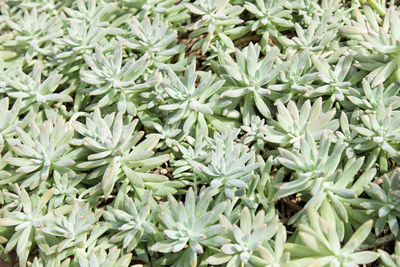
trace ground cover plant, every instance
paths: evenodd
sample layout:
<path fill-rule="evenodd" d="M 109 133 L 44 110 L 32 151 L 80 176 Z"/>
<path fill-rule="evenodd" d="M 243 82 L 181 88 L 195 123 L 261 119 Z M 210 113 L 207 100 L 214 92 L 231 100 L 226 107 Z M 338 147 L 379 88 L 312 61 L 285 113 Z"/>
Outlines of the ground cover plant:
<path fill-rule="evenodd" d="M 400 266 L 400 7 L 396 1 L 369 0 L 71 0 L 2 0 L 0 4 L 0 251 L 1 263 L 20 266 L 117 266 L 152 266 L 303 267 Z"/>

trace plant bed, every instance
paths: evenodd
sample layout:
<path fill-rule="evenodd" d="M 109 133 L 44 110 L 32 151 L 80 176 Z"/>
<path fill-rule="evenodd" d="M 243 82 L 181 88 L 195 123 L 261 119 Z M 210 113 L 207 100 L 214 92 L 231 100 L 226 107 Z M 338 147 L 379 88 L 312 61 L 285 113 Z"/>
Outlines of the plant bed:
<path fill-rule="evenodd" d="M 400 266 L 399 220 L 400 214 L 400 96 L 400 10 L 396 1 L 285 0 L 64 0 L 4 0 L 0 5 L 0 266 L 177 266 L 221 266 L 234 267 L 283 266 Z"/>

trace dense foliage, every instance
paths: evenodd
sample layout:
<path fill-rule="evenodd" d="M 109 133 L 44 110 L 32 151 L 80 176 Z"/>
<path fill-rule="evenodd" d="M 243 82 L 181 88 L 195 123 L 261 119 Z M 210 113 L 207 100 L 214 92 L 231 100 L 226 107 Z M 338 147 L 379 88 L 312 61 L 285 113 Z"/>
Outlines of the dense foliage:
<path fill-rule="evenodd" d="M 0 7 L 0 258 L 23 266 L 105 266 L 171 266 L 284 267 L 321 266 L 350 267 L 363 265 L 396 267 L 400 265 L 400 50 L 400 9 L 395 1 L 372 0 L 65 0 L 2 0 Z"/>

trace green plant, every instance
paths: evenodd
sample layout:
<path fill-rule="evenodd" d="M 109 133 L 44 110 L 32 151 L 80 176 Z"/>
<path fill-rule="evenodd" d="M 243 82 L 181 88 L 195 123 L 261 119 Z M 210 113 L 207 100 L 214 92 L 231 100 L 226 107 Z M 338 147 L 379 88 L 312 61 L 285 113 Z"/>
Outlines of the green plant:
<path fill-rule="evenodd" d="M 360 117 L 363 125 L 353 125 L 352 127 L 365 141 L 354 146 L 354 149 L 362 152 L 371 151 L 371 152 L 368 158 L 368 166 L 371 166 L 379 159 L 380 166 L 383 172 L 388 170 L 387 157 L 391 157 L 394 161 L 398 162 L 400 161 L 397 140 L 399 139 L 398 134 L 398 129 L 396 125 L 400 122 L 396 116 L 392 116 L 392 110 L 390 105 L 386 108 L 384 105 L 382 100 L 380 100 L 377 105 L 377 109 L 375 114 L 362 114 Z"/>
<path fill-rule="evenodd" d="M 284 31 L 293 28 L 294 24 L 291 20 L 292 17 L 289 9 L 286 9 L 284 5 L 278 1 L 256 0 L 254 5 L 252 2 L 245 2 L 244 7 L 255 17 L 255 21 L 250 21 L 251 25 L 251 30 L 259 32 L 259 34 L 262 34 L 261 44 L 264 48 L 267 45 L 269 38 L 270 33 L 275 39 L 279 35 L 280 31 Z"/>
<path fill-rule="evenodd" d="M 357 250 L 370 233 L 373 223 L 371 219 L 359 227 L 344 245 L 341 244 L 341 240 L 337 233 L 335 217 L 330 212 L 328 208 L 321 217 L 317 212 L 310 208 L 307 213 L 308 217 L 309 225 L 300 224 L 298 234 L 303 244 L 294 244 L 288 243 L 288 249 L 295 258 L 300 256 L 301 258 L 296 260 L 292 260 L 288 266 L 306 266 L 310 264 L 318 264 L 322 266 L 334 265 L 351 266 L 355 266 L 359 264 L 366 264 L 375 261 L 379 256 L 376 252 L 370 251 L 361 251 L 357 252 Z"/>
<path fill-rule="evenodd" d="M 150 63 L 148 60 L 149 55 L 145 54 L 136 61 L 133 59 L 127 62 L 122 66 L 123 59 L 122 56 L 122 44 L 119 42 L 116 46 L 113 55 L 109 54 L 104 55 L 103 52 L 99 46 L 95 46 L 95 53 L 91 55 L 84 55 L 85 61 L 91 70 L 80 69 L 81 80 L 95 87 L 84 90 L 95 96 L 102 96 L 93 107 L 101 107 L 112 104 L 117 101 L 117 93 L 119 90 L 122 95 L 127 95 L 147 90 L 158 81 L 155 77 L 144 82 L 136 81 L 146 70 Z"/>
<path fill-rule="evenodd" d="M 70 167 L 75 164 L 74 157 L 70 144 L 74 131 L 70 122 L 65 122 L 62 117 L 58 117 L 55 121 L 47 120 L 42 123 L 39 128 L 38 123 L 34 121 L 29 122 L 30 130 L 26 132 L 20 128 L 15 129 L 17 138 L 10 139 L 8 142 L 15 156 L 4 159 L 9 164 L 18 167 L 15 171 L 24 175 L 20 178 L 24 178 L 20 186 L 25 187 L 29 186 L 31 190 L 39 186 L 40 181 L 47 180 L 53 170 L 58 170 L 62 172 L 71 170 Z"/>
<path fill-rule="evenodd" d="M 398 235 L 398 222 L 399 212 L 397 206 L 400 199 L 398 197 L 400 177 L 399 176 L 399 170 L 396 169 L 390 176 L 386 174 L 382 176 L 382 184 L 378 185 L 375 183 L 371 183 L 364 187 L 366 193 L 371 199 L 363 199 L 361 198 L 353 200 L 352 201 L 353 204 L 366 209 L 373 210 L 377 215 L 377 219 L 375 223 L 374 229 L 376 234 L 380 234 L 385 228 L 386 224 L 388 225 L 391 232 L 396 236 Z"/>
<path fill-rule="evenodd" d="M 8 241 L 4 251 L 6 253 L 10 251 L 16 247 L 16 251 L 19 258 L 19 265 L 25 266 L 31 251 L 35 239 L 37 228 L 46 220 L 50 220 L 51 218 L 50 214 L 47 209 L 46 205 L 52 195 L 54 190 L 49 190 L 41 196 L 35 195 L 32 199 L 24 189 L 18 189 L 18 194 L 21 206 L 11 211 L 5 210 L 3 215 L 4 217 L 0 219 L 0 226 L 15 227 L 15 231 Z"/>
<path fill-rule="evenodd" d="M 182 129 L 185 134 L 189 133 L 193 126 L 197 131 L 202 133 L 204 136 L 208 136 L 208 128 L 206 118 L 214 114 L 213 110 L 221 105 L 216 100 L 212 99 L 213 95 L 218 92 L 225 81 L 221 80 L 214 82 L 214 78 L 210 72 L 202 74 L 196 87 L 198 73 L 195 71 L 195 63 L 193 60 L 192 63 L 186 68 L 184 77 L 178 77 L 170 68 L 168 71 L 168 80 L 162 83 L 163 88 L 168 96 L 166 99 L 165 104 L 159 106 L 159 109 L 169 111 L 169 115 L 166 120 L 167 124 L 172 124 L 184 120 Z"/>
<path fill-rule="evenodd" d="M 132 186 L 143 188 L 147 186 L 151 188 L 156 187 L 159 182 L 161 187 L 159 194 L 166 194 L 163 189 L 161 184 L 167 181 L 168 177 L 149 173 L 147 172 L 157 167 L 168 160 L 169 156 L 166 154 L 154 156 L 155 152 L 153 150 L 157 145 L 159 138 L 154 135 L 140 142 L 143 136 L 143 132 L 134 130 L 139 120 L 130 120 L 124 123 L 123 118 L 123 112 L 113 113 L 102 118 L 99 109 L 95 109 L 91 116 L 86 118 L 86 125 L 74 120 L 73 125 L 77 132 L 81 134 L 84 138 L 74 143 L 85 146 L 90 152 L 86 161 L 81 162 L 75 166 L 81 169 L 92 170 L 86 179 L 95 179 L 101 176 L 101 184 L 97 184 L 99 188 L 92 188 L 95 190 L 102 189 L 107 199 L 111 194 L 116 182 L 120 179 L 128 179 Z M 171 188 L 172 192 L 175 191 Z"/>
<path fill-rule="evenodd" d="M 204 194 L 197 200 L 191 187 L 187 193 L 185 199 L 185 204 L 176 201 L 170 194 L 167 205 L 161 205 L 160 222 L 164 227 L 165 240 L 158 242 L 151 247 L 151 250 L 157 251 L 162 253 L 181 252 L 176 254 L 169 254 L 169 261 L 172 266 L 197 266 L 197 254 L 203 254 L 204 250 L 203 246 L 219 246 L 228 242 L 227 239 L 219 235 L 223 230 L 223 226 L 216 223 L 218 219 L 218 215 L 224 210 L 226 202 L 222 202 L 210 208 L 212 198 L 210 194 Z"/>
<path fill-rule="evenodd" d="M 254 161 L 254 152 L 250 152 L 247 147 L 236 143 L 234 141 L 240 131 L 235 130 L 230 134 L 224 132 L 221 136 L 216 132 L 214 136 L 215 146 L 215 150 L 211 152 L 211 155 L 204 165 L 191 159 L 189 162 L 194 168 L 198 170 L 203 177 L 203 179 L 210 179 L 206 182 L 210 185 L 206 190 L 224 192 L 225 196 L 229 199 L 233 199 L 235 195 L 243 195 L 248 186 L 248 184 L 254 176 L 253 171 L 259 167 L 258 163 Z"/>
<path fill-rule="evenodd" d="M 144 234 L 153 234 L 157 231 L 153 224 L 154 216 L 150 215 L 151 203 L 151 195 L 147 192 L 142 198 L 141 202 L 136 206 L 135 202 L 129 197 L 125 196 L 123 202 L 119 206 L 121 207 L 107 207 L 107 210 L 104 215 L 106 221 L 111 223 L 112 229 L 118 232 L 109 241 L 113 243 L 122 243 L 122 247 L 128 251 L 132 251 L 138 244 L 141 241 Z"/>
<path fill-rule="evenodd" d="M 50 73 L 46 79 L 42 82 L 42 71 L 40 65 L 35 65 L 32 71 L 29 75 L 25 74 L 21 69 L 2 73 L 1 77 L 5 83 L 4 89 L 2 91 L 10 97 L 13 98 L 21 98 L 22 100 L 21 106 L 23 107 L 23 111 L 29 110 L 33 108 L 37 111 L 43 106 L 45 108 L 50 108 L 51 105 L 56 102 L 70 102 L 74 100 L 68 94 L 61 92 L 59 93 L 55 92 L 63 76 L 56 72 Z"/>
<path fill-rule="evenodd" d="M 128 35 L 132 37 L 128 39 L 121 38 L 123 45 L 128 47 L 143 54 L 148 54 L 151 61 L 159 68 L 165 68 L 164 62 L 169 61 L 177 54 L 183 51 L 184 47 L 182 44 L 177 44 L 177 31 L 173 30 L 168 27 L 168 22 L 164 22 L 157 14 L 151 24 L 149 17 L 145 16 L 142 22 L 140 22 L 133 16 L 130 21 L 127 22 L 131 31 Z M 177 66 L 169 65 L 172 67 L 182 69 L 182 67 L 178 68 Z"/>
<path fill-rule="evenodd" d="M 183 5 L 191 12 L 202 17 L 203 18 L 188 26 L 188 29 L 192 31 L 189 38 L 193 38 L 203 34 L 207 33 L 206 37 L 197 42 L 192 48 L 193 50 L 201 47 L 202 54 L 204 54 L 208 51 L 210 44 L 213 40 L 218 39 L 227 47 L 234 47 L 231 38 L 233 37 L 242 35 L 248 30 L 242 26 L 234 27 L 243 22 L 243 20 L 236 17 L 243 12 L 244 8 L 237 5 L 230 5 L 229 0 L 219 0 L 215 1 L 205 0 L 198 0 L 193 3 L 187 3 Z"/>
<path fill-rule="evenodd" d="M 399 266 L 399 203 L 400 56 L 400 11 L 395 0 L 120 0 L 0 0 L 0 259 L 21 266 L 77 267 L 82 266 L 156 266 L 202 267 L 214 265 L 231 267 L 348 266 L 368 265 Z"/>
<path fill-rule="evenodd" d="M 252 43 L 241 51 L 236 48 L 235 53 L 236 63 L 228 53 L 221 51 L 218 56 L 220 64 L 219 69 L 226 81 L 226 85 L 220 97 L 228 98 L 232 99 L 234 105 L 241 104 L 243 112 L 242 116 L 244 124 L 248 123 L 253 112 L 252 103 L 254 103 L 259 112 L 266 118 L 271 118 L 271 111 L 264 99 L 273 99 L 276 97 L 272 91 L 268 89 L 268 85 L 272 83 L 277 77 L 279 73 L 285 66 L 285 64 L 273 64 L 280 61 L 277 56 L 279 51 L 277 48 L 272 48 L 266 56 L 260 60 L 260 48 L 258 44 L 253 45 Z M 244 99 L 244 104 L 239 100 Z"/>
<path fill-rule="evenodd" d="M 310 100 L 306 100 L 299 111 L 294 101 L 290 101 L 286 108 L 281 101 L 277 101 L 276 105 L 277 107 L 276 120 L 268 120 L 268 126 L 261 129 L 261 131 L 265 136 L 265 140 L 270 143 L 277 144 L 282 147 L 286 147 L 292 145 L 296 148 L 299 148 L 301 138 L 305 136 L 305 132 L 309 131 L 316 140 L 319 140 L 323 131 L 327 131 L 331 133 L 339 127 L 339 123 L 337 119 L 331 119 L 335 117 L 336 111 L 333 109 L 323 114 L 322 107 L 322 98 L 318 98 L 311 107 Z"/>
<path fill-rule="evenodd" d="M 211 256 L 207 258 L 206 262 L 213 265 L 227 263 L 228 266 L 240 266 L 244 264 L 251 264 L 255 266 L 265 266 L 283 263 L 288 260 L 288 255 L 283 255 L 283 246 L 286 239 L 286 231 L 283 226 L 277 223 L 278 218 L 274 217 L 269 219 L 265 218 L 265 214 L 262 210 L 253 217 L 246 206 L 241 212 L 240 221 L 240 226 L 233 224 L 223 215 L 220 216 L 220 222 L 227 230 L 226 236 L 232 241 L 222 246 L 219 253 Z M 275 243 L 269 242 L 276 234 Z"/>
<path fill-rule="evenodd" d="M 400 250 L 400 245 L 398 241 L 396 241 L 395 248 L 395 252 L 393 255 L 389 255 L 386 251 L 380 249 L 378 252 L 380 255 L 380 256 L 383 266 L 388 267 L 394 267 L 400 264 L 400 259 L 399 257 L 400 253 L 399 248 Z"/>

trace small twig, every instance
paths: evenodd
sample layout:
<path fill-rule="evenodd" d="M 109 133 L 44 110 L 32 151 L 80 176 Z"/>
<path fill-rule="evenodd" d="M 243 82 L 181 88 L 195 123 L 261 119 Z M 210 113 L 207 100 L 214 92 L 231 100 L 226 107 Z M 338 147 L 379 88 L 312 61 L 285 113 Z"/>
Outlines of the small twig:
<path fill-rule="evenodd" d="M 379 185 L 383 182 L 383 177 L 386 176 L 391 177 L 394 172 L 399 170 L 399 168 L 396 168 L 390 171 L 385 173 L 373 181 L 373 183 L 375 183 Z"/>
<path fill-rule="evenodd" d="M 296 210 L 297 211 L 303 210 L 302 209 L 302 207 L 301 207 L 295 203 L 291 201 L 288 197 L 284 197 L 286 198 L 283 198 L 283 202 L 289 206 L 290 207 Z"/>
<path fill-rule="evenodd" d="M 243 44 L 244 44 L 248 43 L 252 41 L 257 41 L 257 42 L 262 38 L 258 35 L 245 35 L 245 36 L 238 39 L 234 41 L 234 43 L 235 47 L 239 47 Z"/>
<path fill-rule="evenodd" d="M 375 244 L 369 245 L 361 245 L 358 250 L 358 251 L 365 250 L 373 248 L 376 248 L 382 245 L 392 241 L 396 238 L 395 237 L 393 234 L 388 234 L 390 235 L 387 235 L 377 239 Z"/>
<path fill-rule="evenodd" d="M 193 45 L 198 41 L 204 38 L 204 34 L 201 35 L 190 39 L 180 39 L 179 43 L 183 43 L 186 44 L 186 50 L 189 52 Z M 193 53 L 193 52 L 194 51 L 190 52 Z M 198 50 L 200 50 L 199 48 Z"/>

